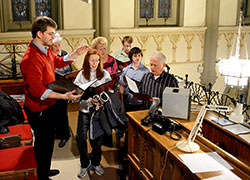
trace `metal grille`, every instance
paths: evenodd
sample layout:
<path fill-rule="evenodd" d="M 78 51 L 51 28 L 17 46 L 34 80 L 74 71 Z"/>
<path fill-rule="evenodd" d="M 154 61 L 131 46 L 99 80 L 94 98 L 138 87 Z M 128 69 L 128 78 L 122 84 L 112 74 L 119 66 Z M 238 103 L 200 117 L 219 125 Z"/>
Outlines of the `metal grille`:
<path fill-rule="evenodd" d="M 19 64 L 22 58 L 27 47 L 28 42 L 6 42 L 4 43 L 0 43 L 0 79 L 16 79 L 22 77 Z"/>

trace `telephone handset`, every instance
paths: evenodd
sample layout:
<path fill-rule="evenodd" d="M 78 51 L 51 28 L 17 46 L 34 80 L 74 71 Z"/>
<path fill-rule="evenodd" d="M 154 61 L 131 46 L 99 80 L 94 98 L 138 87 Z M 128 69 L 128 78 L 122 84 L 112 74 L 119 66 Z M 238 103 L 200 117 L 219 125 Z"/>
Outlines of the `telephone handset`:
<path fill-rule="evenodd" d="M 162 116 L 162 112 L 157 108 L 158 102 L 155 100 L 154 100 L 150 108 L 147 116 L 141 120 L 141 124 L 145 126 L 148 126 L 152 124 L 152 130 L 160 134 L 165 134 L 166 132 L 170 132 L 170 137 L 175 140 L 179 140 L 183 137 L 177 132 L 176 131 L 182 128 L 181 127 L 181 126 L 173 121 L 169 119 L 166 117 Z M 175 134 L 175 136 L 172 135 Z"/>
<path fill-rule="evenodd" d="M 154 115 L 157 109 L 157 107 L 159 103 L 159 99 L 154 99 L 149 109 L 148 114 L 146 117 L 141 120 L 141 124 L 145 126 L 150 126 L 148 125 L 152 124 L 152 120 L 154 117 Z"/>

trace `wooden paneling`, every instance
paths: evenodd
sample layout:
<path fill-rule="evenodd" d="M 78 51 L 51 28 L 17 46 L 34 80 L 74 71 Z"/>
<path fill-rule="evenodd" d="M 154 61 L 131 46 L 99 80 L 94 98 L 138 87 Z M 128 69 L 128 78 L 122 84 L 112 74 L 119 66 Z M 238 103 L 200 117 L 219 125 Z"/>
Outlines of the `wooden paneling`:
<path fill-rule="evenodd" d="M 179 157 L 180 154 L 186 154 L 175 147 L 175 145 L 178 141 L 171 139 L 168 133 L 161 135 L 158 134 L 151 129 L 151 127 L 145 127 L 140 124 L 140 120 L 147 115 L 147 111 L 136 111 L 127 113 L 129 117 L 129 123 L 128 156 L 131 165 L 130 167 L 129 176 L 131 180 L 138 179 L 141 175 L 141 179 L 152 180 L 157 180 L 161 179 L 162 174 L 162 180 L 175 179 L 185 179 L 189 180 L 194 179 L 199 179 L 208 178 L 226 173 L 224 171 L 203 173 L 199 173 L 193 174 L 188 168 L 182 161 Z M 220 148 L 205 138 L 198 135 L 196 139 L 196 143 L 200 145 L 201 149 L 194 153 L 198 153 L 215 151 L 225 159 L 230 165 L 234 167 L 232 171 L 242 179 L 250 179 L 250 168 L 245 164 L 233 156 L 224 151 Z M 185 129 L 179 131 L 183 136 L 183 140 L 186 140 L 192 126 L 196 117 L 197 113 L 195 113 L 190 120 L 179 120 L 184 123 L 180 125 L 186 124 L 187 126 L 182 128 Z M 143 154 L 142 152 L 143 146 L 145 150 Z"/>

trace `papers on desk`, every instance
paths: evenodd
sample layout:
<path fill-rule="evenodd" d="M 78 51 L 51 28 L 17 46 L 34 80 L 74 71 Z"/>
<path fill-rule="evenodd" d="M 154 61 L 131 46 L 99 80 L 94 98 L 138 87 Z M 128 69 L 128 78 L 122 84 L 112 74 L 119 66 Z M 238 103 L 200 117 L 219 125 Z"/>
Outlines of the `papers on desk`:
<path fill-rule="evenodd" d="M 191 104 L 191 106 L 190 110 L 194 112 L 199 112 L 201 110 L 201 106 L 196 104 Z"/>
<path fill-rule="evenodd" d="M 223 127 L 225 129 L 231 132 L 236 135 L 246 133 L 250 133 L 250 128 L 248 128 L 241 124 L 236 124 L 232 125 Z"/>
<path fill-rule="evenodd" d="M 241 178 L 240 178 L 232 172 L 230 170 L 226 170 L 228 171 L 225 171 L 225 174 L 209 178 L 203 179 L 204 180 L 227 180 L 225 179 L 232 180 L 241 180 Z"/>
<path fill-rule="evenodd" d="M 241 134 L 243 135 L 239 135 L 239 136 L 250 144 L 250 134 Z"/>
<path fill-rule="evenodd" d="M 222 171 L 229 169 L 233 169 L 233 167 L 228 164 L 224 159 L 215 152 L 211 152 L 207 153 L 203 153 L 187 154 L 179 155 L 180 157 L 184 162 L 186 166 L 190 169 L 192 173 L 201 173 L 205 172 Z"/>
<path fill-rule="evenodd" d="M 231 125 L 235 123 L 225 118 L 219 118 L 217 119 L 211 120 L 214 122 L 219 125 L 223 126 L 227 125 Z"/>

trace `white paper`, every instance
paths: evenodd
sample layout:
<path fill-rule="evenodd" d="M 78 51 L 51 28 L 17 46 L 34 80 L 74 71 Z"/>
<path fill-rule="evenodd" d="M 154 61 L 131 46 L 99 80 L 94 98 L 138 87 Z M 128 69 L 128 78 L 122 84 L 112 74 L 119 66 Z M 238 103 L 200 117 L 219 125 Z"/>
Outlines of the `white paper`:
<path fill-rule="evenodd" d="M 25 95 L 24 94 L 20 94 L 18 95 L 9 95 L 14 99 L 24 101 L 25 99 Z"/>
<path fill-rule="evenodd" d="M 191 104 L 191 109 L 190 110 L 194 112 L 199 112 L 201 110 L 201 106 L 195 104 Z"/>
<path fill-rule="evenodd" d="M 243 134 L 238 136 L 240 136 L 240 137 L 249 143 L 250 143 L 250 134 Z"/>
<path fill-rule="evenodd" d="M 233 122 L 225 118 L 220 118 L 212 120 L 214 122 L 222 126 L 235 124 Z"/>
<path fill-rule="evenodd" d="M 237 124 L 233 125 L 222 127 L 229 131 L 237 135 L 240 134 L 246 133 L 250 133 L 250 128 L 248 128 L 240 124 Z"/>
<path fill-rule="evenodd" d="M 78 86 L 82 89 L 85 90 L 90 86 L 96 81 L 98 80 L 96 79 L 94 80 L 93 80 L 87 83 L 80 85 Z"/>
<path fill-rule="evenodd" d="M 133 92 L 135 93 L 139 93 L 139 91 L 137 86 L 135 82 L 135 81 L 132 80 L 132 79 L 125 75 L 129 89 Z"/>
<path fill-rule="evenodd" d="M 223 175 L 221 175 L 209 178 L 203 179 L 204 180 L 241 180 L 241 178 L 240 178 L 232 172 L 230 170 L 226 170 L 228 171 L 225 171 Z"/>
<path fill-rule="evenodd" d="M 215 152 L 211 152 L 207 153 L 203 153 L 187 154 L 179 155 L 180 157 L 184 162 L 186 166 L 190 169 L 192 173 L 201 173 L 205 172 L 222 171 L 229 169 L 234 169 L 228 163 Z"/>

